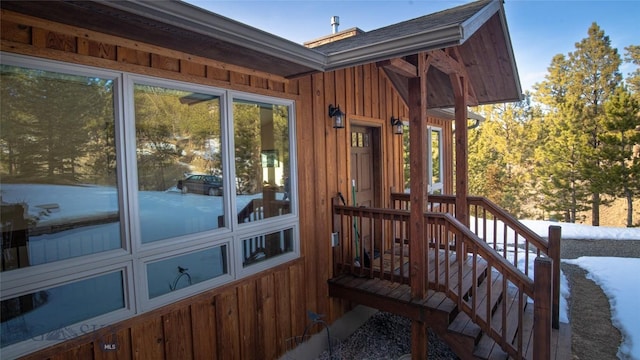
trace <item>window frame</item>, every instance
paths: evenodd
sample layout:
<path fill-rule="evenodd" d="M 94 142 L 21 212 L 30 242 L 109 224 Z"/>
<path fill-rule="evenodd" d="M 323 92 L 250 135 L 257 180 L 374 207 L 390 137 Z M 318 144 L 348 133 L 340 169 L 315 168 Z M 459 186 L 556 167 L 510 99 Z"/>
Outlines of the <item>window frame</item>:
<path fill-rule="evenodd" d="M 427 129 L 428 135 L 428 139 L 427 144 L 428 148 L 427 153 L 429 154 L 428 167 L 428 193 L 433 195 L 436 191 L 440 191 L 440 194 L 444 194 L 444 181 L 443 164 L 444 166 L 443 157 L 443 129 L 440 127 L 432 126 L 428 126 Z M 434 132 L 438 134 L 439 171 L 440 171 L 439 177 L 440 177 L 439 181 L 435 183 L 433 181 L 433 172 L 434 168 L 433 159 L 433 136 Z"/>
<path fill-rule="evenodd" d="M 65 327 L 78 329 L 77 335 L 85 335 L 81 328 L 89 323 L 104 326 L 136 316 L 157 308 L 269 269 L 300 257 L 300 227 L 297 168 L 296 113 L 296 100 L 244 92 L 223 88 L 82 65 L 9 53 L 0 52 L 1 64 L 37 70 L 108 79 L 113 81 L 113 95 L 118 203 L 121 248 L 3 272 L 1 284 L 1 301 L 37 291 L 70 283 L 110 272 L 122 271 L 125 308 L 111 312 Z M 135 83 L 210 94 L 220 96 L 222 166 L 224 186 L 223 206 L 225 217 L 224 227 L 146 243 L 141 243 L 136 148 L 134 89 Z M 233 101 L 237 99 L 288 106 L 289 142 L 290 213 L 261 220 L 254 223 L 238 224 L 235 191 L 234 151 L 224 151 L 235 148 L 234 140 Z M 146 267 L 148 263 L 226 245 L 227 273 L 217 277 L 149 299 Z M 242 239 L 292 229 L 293 242 L 292 251 L 242 268 Z M 24 355 L 70 339 L 38 342 L 30 339 L 2 348 L 3 355 L 11 357 Z"/>

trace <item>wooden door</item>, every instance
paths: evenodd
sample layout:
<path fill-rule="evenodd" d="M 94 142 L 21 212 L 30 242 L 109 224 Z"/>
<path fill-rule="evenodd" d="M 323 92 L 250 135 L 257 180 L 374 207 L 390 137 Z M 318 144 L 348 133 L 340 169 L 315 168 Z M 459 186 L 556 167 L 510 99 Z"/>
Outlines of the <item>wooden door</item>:
<path fill-rule="evenodd" d="M 374 206 L 374 199 L 375 193 L 374 182 L 374 166 L 373 161 L 374 157 L 372 128 L 352 126 L 351 129 L 351 185 L 355 185 L 355 200 L 355 205 L 369 207 Z"/>
<path fill-rule="evenodd" d="M 378 198 L 379 194 L 380 172 L 379 160 L 381 157 L 379 153 L 380 146 L 379 135 L 379 129 L 370 127 L 356 126 L 351 125 L 351 148 L 350 152 L 351 166 L 351 191 L 352 205 L 368 207 L 372 207 L 379 206 L 380 202 Z M 372 229 L 371 223 L 366 219 L 360 219 L 356 236 L 359 242 L 359 246 L 364 248 L 368 255 L 365 255 L 364 265 L 369 266 L 369 260 L 375 257 L 375 252 L 370 251 L 375 247 L 372 235 L 376 233 L 376 229 Z"/>

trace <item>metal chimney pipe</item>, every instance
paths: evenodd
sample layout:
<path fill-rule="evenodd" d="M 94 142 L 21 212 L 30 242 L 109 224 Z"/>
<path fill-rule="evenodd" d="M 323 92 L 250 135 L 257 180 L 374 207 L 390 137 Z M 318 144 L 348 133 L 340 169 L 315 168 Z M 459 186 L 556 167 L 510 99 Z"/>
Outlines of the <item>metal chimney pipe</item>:
<path fill-rule="evenodd" d="M 339 17 L 337 16 L 332 16 L 331 19 L 332 33 L 335 34 L 338 32 L 339 21 Z"/>

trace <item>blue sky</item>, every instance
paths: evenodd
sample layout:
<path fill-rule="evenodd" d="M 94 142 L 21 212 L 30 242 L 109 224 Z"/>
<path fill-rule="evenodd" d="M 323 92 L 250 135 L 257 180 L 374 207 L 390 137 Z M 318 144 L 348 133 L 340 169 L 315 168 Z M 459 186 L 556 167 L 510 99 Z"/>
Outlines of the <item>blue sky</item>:
<path fill-rule="evenodd" d="M 523 90 L 531 90 L 533 84 L 542 80 L 554 55 L 575 50 L 575 43 L 587 37 L 587 31 L 592 22 L 596 22 L 610 39 L 612 46 L 618 48 L 620 54 L 624 56 L 624 47 L 631 45 L 640 45 L 640 0 L 615 1 L 573 0 L 548 1 L 540 0 L 505 0 L 505 9 L 507 20 Z M 238 0 L 234 1 L 212 0 L 187 0 L 187 2 L 224 16 L 301 44 L 306 41 L 327 35 L 331 33 L 330 18 L 335 15 L 340 17 L 340 30 L 356 27 L 367 31 L 463 4 L 468 1 L 434 0 L 392 0 L 376 1 L 355 0 L 333 1 L 318 0 L 302 1 L 277 0 L 261 1 Z M 620 68 L 624 76 L 633 70 L 633 66 L 625 65 Z"/>

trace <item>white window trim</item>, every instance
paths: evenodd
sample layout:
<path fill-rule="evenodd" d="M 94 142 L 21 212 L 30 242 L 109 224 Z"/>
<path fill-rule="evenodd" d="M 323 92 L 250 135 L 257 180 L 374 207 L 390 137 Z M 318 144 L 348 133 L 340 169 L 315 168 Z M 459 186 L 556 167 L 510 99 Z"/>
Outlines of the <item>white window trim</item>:
<path fill-rule="evenodd" d="M 116 154 L 120 224 L 121 248 L 5 272 L 2 273 L 1 290 L 1 300 L 9 299 L 43 289 L 60 286 L 120 269 L 123 273 L 125 305 L 122 309 L 98 316 L 67 327 L 76 329 L 83 335 L 81 327 L 89 323 L 107 325 L 139 315 L 150 310 L 268 269 L 300 257 L 300 241 L 297 172 L 295 100 L 241 92 L 171 80 L 138 75 L 87 66 L 0 52 L 1 64 L 69 74 L 102 78 L 113 80 L 114 117 L 116 140 Z M 254 224 L 238 224 L 235 214 L 235 193 L 224 197 L 224 214 L 230 214 L 224 228 L 143 244 L 141 242 L 138 207 L 136 142 L 133 98 L 133 83 L 162 86 L 185 90 L 219 95 L 221 103 L 221 146 L 225 149 L 233 149 L 233 99 L 239 99 L 287 106 L 289 110 L 289 141 L 291 213 L 285 215 L 263 220 Z M 226 245 L 228 273 L 220 276 L 153 299 L 148 298 L 146 271 L 146 263 L 160 259 L 215 247 Z M 242 239 L 249 237 L 289 229 L 293 230 L 293 251 L 255 264 L 243 269 L 242 264 Z M 66 340 L 38 342 L 32 339 L 1 348 L 4 356 L 15 357 L 30 353 Z M 226 183 L 235 185 L 235 170 L 233 154 L 226 150 L 223 161 L 223 173 Z"/>

